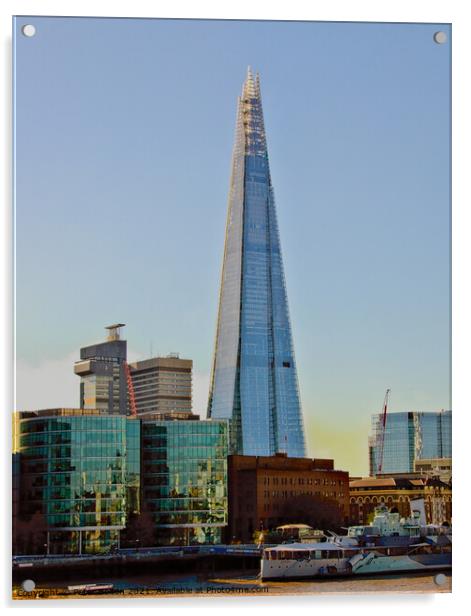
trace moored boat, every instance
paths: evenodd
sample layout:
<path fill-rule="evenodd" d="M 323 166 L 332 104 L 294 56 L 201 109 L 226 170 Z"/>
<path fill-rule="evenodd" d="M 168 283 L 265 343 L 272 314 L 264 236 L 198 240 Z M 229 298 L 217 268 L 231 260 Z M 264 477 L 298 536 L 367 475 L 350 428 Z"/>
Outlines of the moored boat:
<path fill-rule="evenodd" d="M 378 508 L 371 525 L 349 527 L 345 536 L 332 534 L 328 541 L 320 543 L 293 543 L 264 548 L 261 561 L 261 576 L 262 580 L 361 575 L 448 569 L 451 568 L 452 545 L 450 528 L 437 526 L 433 527 L 420 525 L 416 517 L 401 520 L 398 514 L 392 513 L 384 508 Z"/>

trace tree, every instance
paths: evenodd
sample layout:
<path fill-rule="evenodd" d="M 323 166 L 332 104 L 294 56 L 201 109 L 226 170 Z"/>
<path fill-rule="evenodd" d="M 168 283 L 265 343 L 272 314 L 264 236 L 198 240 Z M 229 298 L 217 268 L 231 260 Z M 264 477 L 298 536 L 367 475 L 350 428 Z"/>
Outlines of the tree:
<path fill-rule="evenodd" d="M 136 513 L 130 514 L 126 527 L 121 536 L 121 546 L 130 548 L 133 547 L 151 547 L 155 545 L 155 524 L 153 515 L 146 508 L 142 508 L 140 513 Z"/>
<path fill-rule="evenodd" d="M 309 495 L 299 495 L 294 497 L 282 506 L 279 517 L 283 518 L 283 523 L 300 524 L 306 524 L 316 529 L 339 531 L 343 520 L 341 509 L 339 504 L 333 500 L 324 500 L 318 497 Z"/>

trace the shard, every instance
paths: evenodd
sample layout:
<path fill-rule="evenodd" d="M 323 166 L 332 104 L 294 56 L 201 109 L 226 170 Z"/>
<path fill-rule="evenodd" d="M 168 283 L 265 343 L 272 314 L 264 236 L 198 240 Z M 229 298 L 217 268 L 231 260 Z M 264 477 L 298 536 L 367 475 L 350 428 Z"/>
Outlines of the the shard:
<path fill-rule="evenodd" d="M 259 75 L 253 76 L 249 68 L 238 105 L 235 142 L 234 146 L 216 337 L 208 406 L 208 417 L 229 419 L 231 430 L 231 453 L 265 456 L 283 452 L 290 456 L 305 457 L 305 440 L 282 260 L 273 191 L 270 174 L 260 90 Z"/>

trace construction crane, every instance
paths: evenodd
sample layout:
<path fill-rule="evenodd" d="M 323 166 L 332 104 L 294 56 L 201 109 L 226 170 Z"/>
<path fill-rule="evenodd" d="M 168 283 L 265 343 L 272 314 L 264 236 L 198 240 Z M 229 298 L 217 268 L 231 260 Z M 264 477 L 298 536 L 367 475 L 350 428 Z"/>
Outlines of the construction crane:
<path fill-rule="evenodd" d="M 128 392 L 130 409 L 132 418 L 137 416 L 137 408 L 134 389 L 130 368 L 127 362 L 124 360 L 124 368 L 126 376 Z"/>
<path fill-rule="evenodd" d="M 390 389 L 389 387 L 386 391 L 382 409 L 382 413 L 380 429 L 380 439 L 379 456 L 378 473 L 381 473 L 383 465 L 384 444 L 386 427 L 387 411 L 388 403 L 389 401 Z"/>

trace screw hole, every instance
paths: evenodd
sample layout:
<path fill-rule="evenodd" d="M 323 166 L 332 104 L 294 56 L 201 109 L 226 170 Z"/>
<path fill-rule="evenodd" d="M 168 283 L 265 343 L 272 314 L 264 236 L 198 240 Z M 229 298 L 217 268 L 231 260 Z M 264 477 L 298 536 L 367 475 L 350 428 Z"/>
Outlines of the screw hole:
<path fill-rule="evenodd" d="M 28 592 L 32 592 L 35 588 L 36 585 L 34 581 L 30 579 L 26 579 L 28 580 L 24 580 L 21 585 L 24 591 Z"/>
<path fill-rule="evenodd" d="M 438 44 L 442 44 L 446 43 L 447 39 L 447 37 L 446 33 L 442 31 L 437 31 L 439 32 L 434 33 L 433 37 L 434 41 Z"/>
<path fill-rule="evenodd" d="M 24 36 L 30 38 L 34 36 L 36 32 L 36 30 L 35 26 L 31 24 L 28 24 L 23 26 L 21 30 Z"/>
<path fill-rule="evenodd" d="M 434 580 L 435 584 L 440 585 L 442 585 L 446 583 L 446 576 L 442 573 L 438 573 L 440 574 L 435 575 Z"/>

